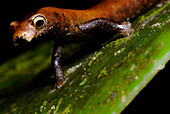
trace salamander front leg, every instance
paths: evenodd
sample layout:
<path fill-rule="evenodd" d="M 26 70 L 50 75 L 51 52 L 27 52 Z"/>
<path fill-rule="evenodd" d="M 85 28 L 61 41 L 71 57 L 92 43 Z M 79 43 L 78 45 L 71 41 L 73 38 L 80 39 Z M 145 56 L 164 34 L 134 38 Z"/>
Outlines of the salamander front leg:
<path fill-rule="evenodd" d="M 53 53 L 52 58 L 52 67 L 53 65 L 54 74 L 56 82 L 54 85 L 54 88 L 53 89 L 59 88 L 58 89 L 62 87 L 62 86 L 67 80 L 68 79 L 64 77 L 62 71 L 62 69 L 60 63 L 60 59 L 62 50 L 62 46 L 58 46 L 54 45 Z"/>
<path fill-rule="evenodd" d="M 91 30 L 98 29 L 102 29 L 103 31 L 103 29 L 115 31 L 119 33 L 119 34 L 123 36 L 127 36 L 131 34 L 130 33 L 134 30 L 132 29 L 131 28 L 131 23 L 129 22 L 124 22 L 120 23 L 120 24 L 110 20 L 103 18 L 96 18 L 98 19 L 94 19 L 84 23 L 85 24 L 80 25 L 77 27 L 79 30 L 80 31 L 86 33 Z"/>

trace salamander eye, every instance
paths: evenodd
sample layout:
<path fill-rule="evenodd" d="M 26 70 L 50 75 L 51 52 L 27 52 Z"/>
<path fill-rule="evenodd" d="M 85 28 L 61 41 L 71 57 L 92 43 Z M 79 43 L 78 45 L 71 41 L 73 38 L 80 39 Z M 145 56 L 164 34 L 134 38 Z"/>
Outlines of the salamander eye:
<path fill-rule="evenodd" d="M 33 21 L 32 25 L 37 28 L 40 28 L 44 27 L 44 26 L 46 22 L 46 18 L 44 16 L 40 15 L 36 15 L 33 19 L 32 23 Z"/>

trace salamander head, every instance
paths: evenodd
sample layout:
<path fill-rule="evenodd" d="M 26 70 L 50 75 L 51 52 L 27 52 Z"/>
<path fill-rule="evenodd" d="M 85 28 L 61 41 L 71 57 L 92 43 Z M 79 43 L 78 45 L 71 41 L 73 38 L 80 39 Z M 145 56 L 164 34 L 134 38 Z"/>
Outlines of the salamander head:
<path fill-rule="evenodd" d="M 15 21 L 11 22 L 10 27 L 11 28 L 14 30 L 13 39 L 13 40 L 15 43 L 16 44 L 21 43 L 19 42 L 24 41 L 28 42 L 32 41 L 32 39 L 36 38 L 41 35 L 46 33 L 47 31 L 48 26 L 47 23 L 48 20 L 47 19 L 44 15 L 40 14 L 35 14 L 31 16 L 27 18 L 26 18 L 22 21 L 21 22 Z"/>

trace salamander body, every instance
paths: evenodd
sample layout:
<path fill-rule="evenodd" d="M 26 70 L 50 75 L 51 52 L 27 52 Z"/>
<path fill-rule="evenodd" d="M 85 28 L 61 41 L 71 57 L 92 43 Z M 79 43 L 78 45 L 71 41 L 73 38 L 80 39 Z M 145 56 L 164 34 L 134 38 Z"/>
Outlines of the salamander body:
<path fill-rule="evenodd" d="M 102 0 L 94 6 L 84 10 L 64 9 L 53 7 L 44 7 L 32 12 L 27 15 L 20 21 L 15 21 L 11 22 L 10 26 L 14 31 L 13 39 L 16 44 L 20 43 L 23 41 L 29 42 L 35 39 L 40 39 L 43 37 L 54 40 L 55 44 L 53 53 L 52 62 L 54 68 L 54 72 L 56 81 L 54 88 L 59 88 L 65 83 L 67 79 L 63 76 L 60 64 L 60 60 L 62 49 L 62 45 L 67 42 L 83 41 L 87 40 L 92 37 L 91 33 L 95 30 L 110 31 L 110 32 L 115 31 L 119 33 L 124 36 L 128 36 L 132 31 L 130 23 L 125 21 L 132 19 L 144 11 L 152 6 L 160 0 Z"/>

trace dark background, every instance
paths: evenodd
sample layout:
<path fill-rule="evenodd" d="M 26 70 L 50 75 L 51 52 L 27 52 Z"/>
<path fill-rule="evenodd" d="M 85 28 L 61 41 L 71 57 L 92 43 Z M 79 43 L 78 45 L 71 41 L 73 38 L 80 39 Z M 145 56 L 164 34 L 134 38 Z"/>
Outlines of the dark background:
<path fill-rule="evenodd" d="M 32 0 L 26 1 L 16 0 L 14 1 L 5 1 L 5 3 L 6 4 L 2 3 L 1 8 L 1 28 L 0 49 L 0 64 L 2 64 L 6 61 L 32 48 L 31 47 L 31 46 L 20 47 L 16 47 L 13 45 L 12 38 L 12 33 L 9 29 L 10 22 L 13 21 L 18 20 L 23 17 L 29 12 L 44 6 L 54 6 L 64 8 L 81 9 L 85 9 L 98 2 L 100 0 L 84 0 L 86 1 L 76 0 Z M 165 68 L 158 73 L 154 78 L 140 93 L 132 102 L 122 113 L 125 114 L 129 114 L 136 113 L 134 114 L 145 113 L 156 112 L 161 111 L 166 112 L 170 112 L 168 109 L 169 102 L 168 101 L 170 96 L 169 95 L 169 86 L 170 66 L 170 62 L 168 62 Z M 4 4 L 4 7 L 2 7 L 3 5 Z"/>

